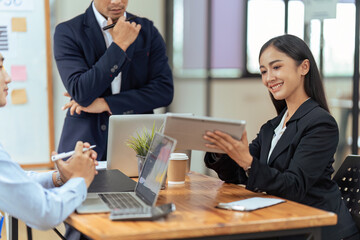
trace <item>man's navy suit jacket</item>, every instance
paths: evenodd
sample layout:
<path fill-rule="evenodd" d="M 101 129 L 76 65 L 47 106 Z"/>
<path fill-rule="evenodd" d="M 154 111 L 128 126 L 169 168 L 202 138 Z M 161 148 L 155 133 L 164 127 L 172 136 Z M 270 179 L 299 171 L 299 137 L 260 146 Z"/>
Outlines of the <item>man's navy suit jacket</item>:
<path fill-rule="evenodd" d="M 153 109 L 169 105 L 173 98 L 173 82 L 171 70 L 168 64 L 168 60 L 164 41 L 152 22 L 145 18 L 137 18 L 133 20 L 142 26 L 139 35 L 135 41 L 125 52 L 113 42 L 107 49 L 102 31 L 96 19 L 91 4 L 86 12 L 66 22 L 59 24 L 56 28 L 54 36 L 54 55 L 61 78 L 67 91 L 76 102 L 85 107 L 90 105 L 97 98 L 104 98 L 108 104 L 112 114 L 136 114 L 153 113 Z M 64 123 L 61 138 L 59 143 L 58 152 L 70 151 L 74 149 L 76 141 L 81 140 L 97 145 L 98 160 L 106 160 L 109 113 L 105 112 L 98 114 L 84 112 L 71 116 L 68 110 Z M 111 91 L 111 82 L 121 71 L 121 93 L 113 95 Z M 127 13 L 128 18 L 133 14 Z"/>

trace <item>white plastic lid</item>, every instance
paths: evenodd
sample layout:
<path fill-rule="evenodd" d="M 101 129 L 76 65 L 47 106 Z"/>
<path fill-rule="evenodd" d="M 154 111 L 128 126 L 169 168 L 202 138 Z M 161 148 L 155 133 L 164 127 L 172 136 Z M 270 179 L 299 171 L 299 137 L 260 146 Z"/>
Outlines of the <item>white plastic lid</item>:
<path fill-rule="evenodd" d="M 171 153 L 170 158 L 172 160 L 187 160 L 188 158 L 187 154 L 183 153 Z"/>

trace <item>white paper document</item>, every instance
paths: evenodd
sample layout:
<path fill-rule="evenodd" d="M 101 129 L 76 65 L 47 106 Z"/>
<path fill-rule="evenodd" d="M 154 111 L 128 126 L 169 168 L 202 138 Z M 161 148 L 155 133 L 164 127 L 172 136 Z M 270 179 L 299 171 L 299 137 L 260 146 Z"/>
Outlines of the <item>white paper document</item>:
<path fill-rule="evenodd" d="M 102 170 L 107 169 L 107 161 L 98 161 L 98 166 L 96 166 L 96 170 Z"/>
<path fill-rule="evenodd" d="M 270 206 L 285 202 L 285 200 L 281 199 L 274 198 L 255 197 L 242 200 L 226 203 L 220 203 L 215 207 L 229 210 L 242 211 L 250 211 Z"/>

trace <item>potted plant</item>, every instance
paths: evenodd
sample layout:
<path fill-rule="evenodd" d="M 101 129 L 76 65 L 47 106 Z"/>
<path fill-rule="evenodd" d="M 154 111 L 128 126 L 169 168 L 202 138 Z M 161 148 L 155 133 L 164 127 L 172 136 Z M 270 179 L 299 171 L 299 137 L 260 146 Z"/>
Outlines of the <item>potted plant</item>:
<path fill-rule="evenodd" d="M 140 174 L 144 162 L 152 141 L 154 137 L 155 133 L 161 131 L 162 127 L 158 129 L 155 128 L 155 121 L 154 123 L 151 131 L 144 127 L 141 132 L 136 132 L 136 136 L 129 136 L 131 137 L 127 140 L 126 144 L 134 150 L 138 159 L 138 173 Z"/>

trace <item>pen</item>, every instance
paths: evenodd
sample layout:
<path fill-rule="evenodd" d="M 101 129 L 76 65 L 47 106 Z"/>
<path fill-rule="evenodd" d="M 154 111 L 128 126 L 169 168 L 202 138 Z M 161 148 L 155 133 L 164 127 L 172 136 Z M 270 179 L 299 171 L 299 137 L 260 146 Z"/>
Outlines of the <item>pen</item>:
<path fill-rule="evenodd" d="M 113 23 L 102 28 L 104 31 L 114 27 L 116 23 L 117 22 Z M 133 20 L 137 18 L 137 16 L 133 16 L 128 18 L 124 21 L 129 21 Z"/>
<path fill-rule="evenodd" d="M 69 151 L 71 152 L 66 152 L 55 155 L 54 154 L 51 158 L 52 161 L 54 161 L 68 157 L 72 156 L 75 152 L 76 151 Z M 88 148 L 83 148 L 83 152 L 84 152 L 91 149 L 96 147 L 96 145 L 93 145 Z"/>

